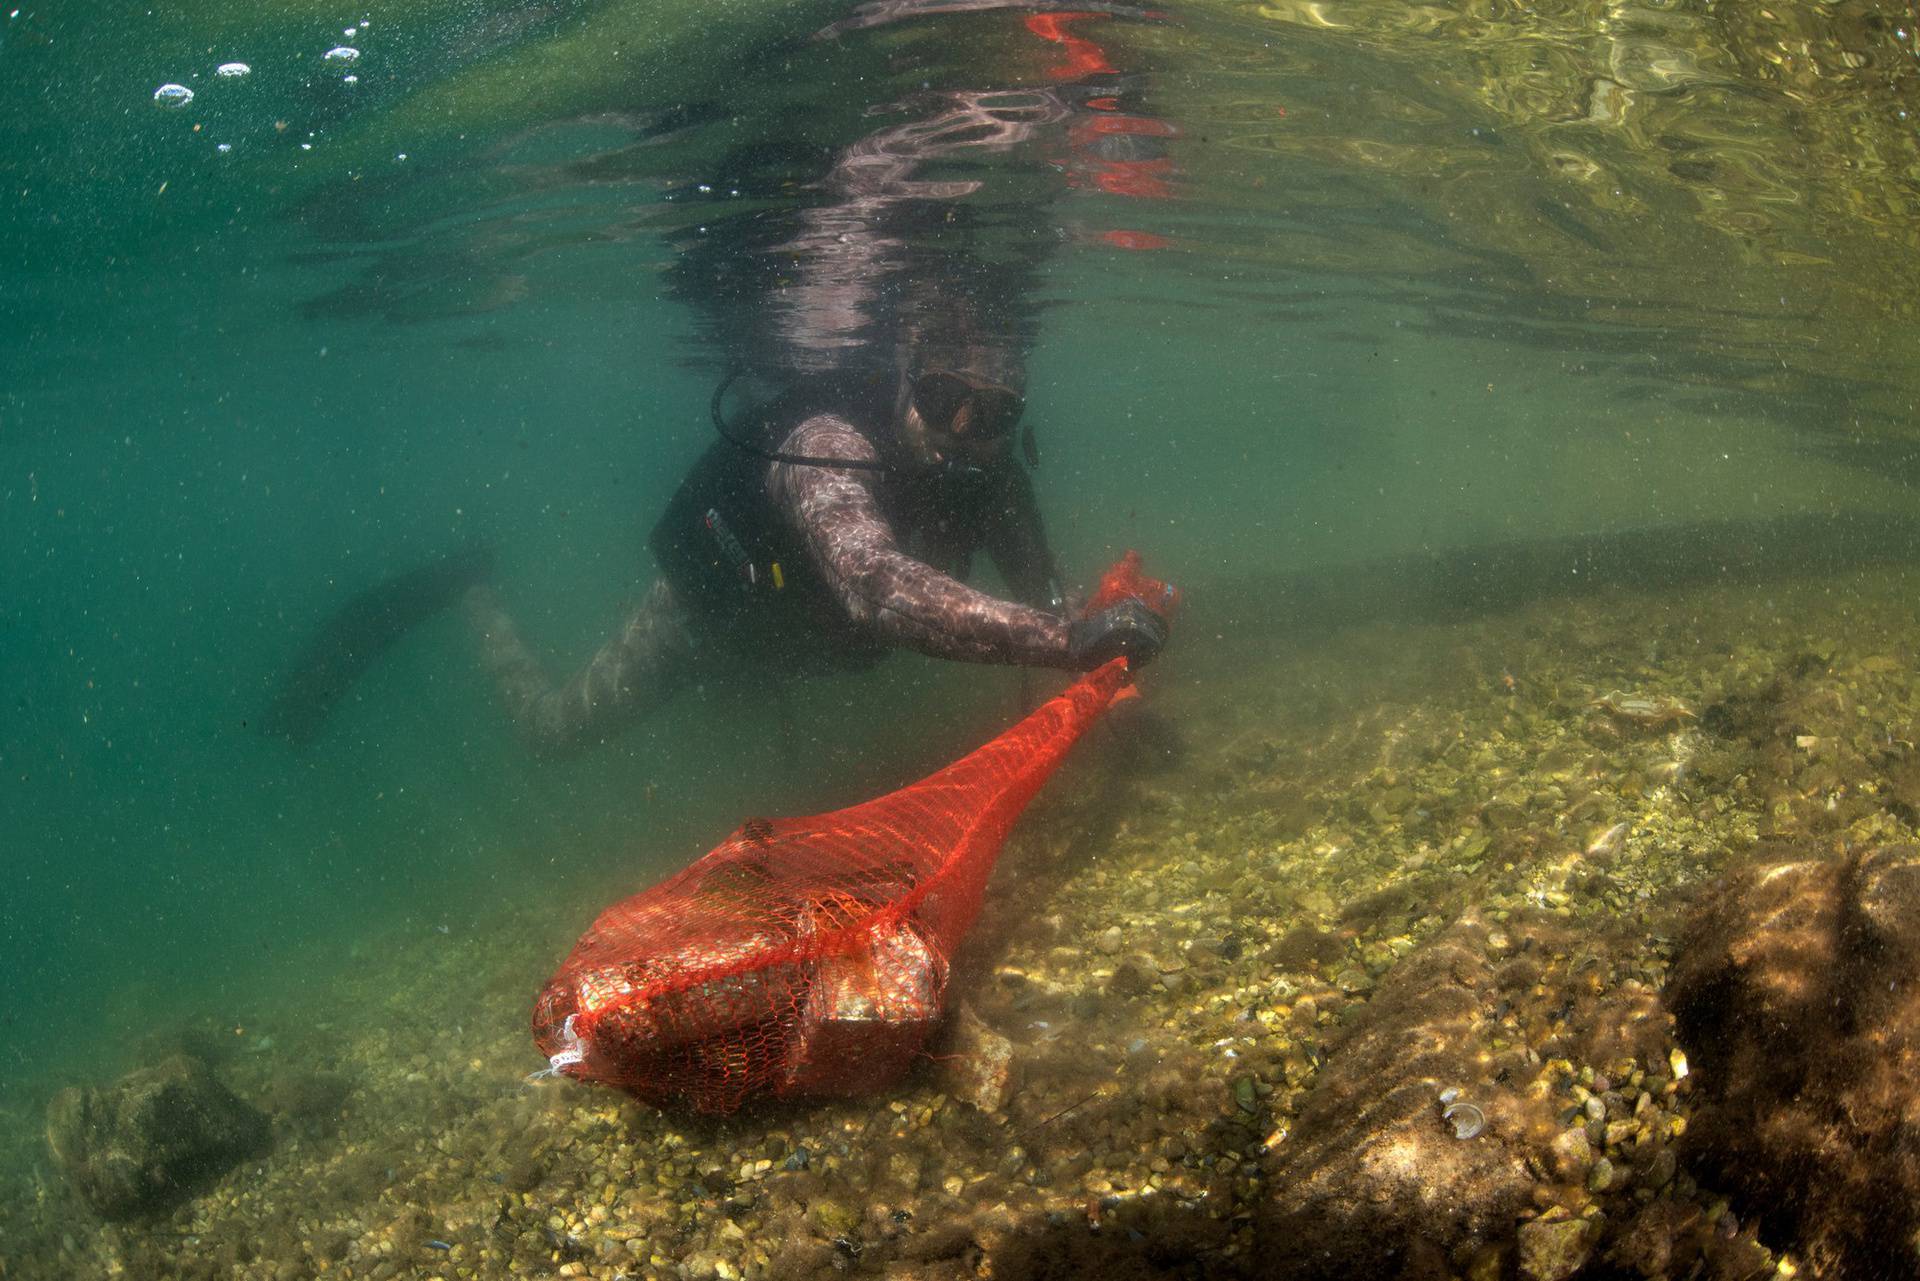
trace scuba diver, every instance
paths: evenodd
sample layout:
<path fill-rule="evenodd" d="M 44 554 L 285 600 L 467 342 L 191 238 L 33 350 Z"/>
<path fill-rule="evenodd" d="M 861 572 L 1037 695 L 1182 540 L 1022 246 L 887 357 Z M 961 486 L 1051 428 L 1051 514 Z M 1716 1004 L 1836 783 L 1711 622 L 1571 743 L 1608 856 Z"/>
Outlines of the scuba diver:
<path fill-rule="evenodd" d="M 896 645 L 958 660 L 1080 671 L 1125 654 L 1137 667 L 1152 660 L 1167 641 L 1166 611 L 1130 597 L 1083 617 L 1072 616 L 1017 442 L 1025 398 L 1020 363 L 1004 350 L 977 345 L 920 348 L 911 367 L 897 378 L 828 375 L 804 382 L 755 412 L 743 427 L 721 417 L 727 382 L 715 390 L 713 410 L 719 434 L 672 497 L 649 539 L 660 573 L 638 607 L 577 672 L 556 684 L 526 644 L 492 584 L 491 550 L 473 548 L 365 591 L 337 611 L 305 650 L 268 710 L 263 727 L 301 743 L 313 738 L 354 679 L 399 635 L 457 598 L 480 645 L 481 659 L 522 739 L 537 752 L 563 754 L 606 739 L 694 681 L 727 668 L 801 674 L 868 669 Z M 961 581 L 983 550 L 1017 599 L 1000 600 Z"/>
<path fill-rule="evenodd" d="M 727 425 L 668 504 L 649 541 L 661 575 L 618 632 L 564 683 L 551 683 L 489 585 L 477 584 L 465 596 L 466 617 L 481 641 L 482 659 L 522 737 L 538 751 L 567 751 L 602 739 L 663 701 L 709 663 L 799 673 L 868 668 L 895 645 L 967 661 L 1085 670 L 1125 654 L 1138 666 L 1153 659 L 1168 638 L 1164 614 L 1131 597 L 1084 618 L 1071 618 L 1027 473 L 1014 450 L 1024 397 L 1019 368 L 1005 353 L 974 345 L 961 350 L 924 350 L 894 387 L 877 378 L 826 378 L 775 399 L 745 432 Z M 978 552 L 986 552 L 1018 600 L 1000 600 L 961 582 Z M 726 388 L 724 383 L 713 398 L 718 419 Z"/>
<path fill-rule="evenodd" d="M 735 367 L 713 395 L 714 440 L 671 499 L 649 538 L 659 574 L 641 603 L 578 672 L 556 684 L 529 648 L 491 583 L 492 555 L 473 550 L 369 591 L 340 611 L 307 649 L 265 718 L 269 731 L 306 741 L 370 659 L 419 618 L 459 600 L 511 720 L 535 751 L 562 753 L 602 741 L 695 680 L 730 669 L 798 674 L 866 669 L 895 646 L 965 661 L 1085 671 L 1121 654 L 1146 664 L 1167 641 L 1166 602 L 1127 598 L 1076 617 L 1049 546 L 1028 470 L 1038 459 L 1030 428 L 1023 431 L 1026 363 L 1040 263 L 1057 241 L 1032 184 L 1055 173 L 1048 162 L 1002 171 L 991 164 L 1047 132 L 1065 137 L 1089 114 L 1080 97 L 1116 113 L 1130 88 L 1102 65 L 1078 86 L 926 90 L 869 114 L 899 117 L 829 153 L 825 172 L 798 182 L 791 162 L 819 163 L 804 146 L 759 142 L 721 160 L 718 173 L 668 196 L 707 204 L 688 225 L 669 279 L 706 325 L 706 343 Z M 711 191 L 807 194 L 783 207 L 711 208 Z M 724 404 L 739 371 L 776 390 L 730 422 Z M 1013 599 L 998 599 L 963 582 L 981 552 L 993 562 Z M 876 11 L 862 26 L 900 16 Z M 1005 172 L 997 187 L 976 175 Z"/>

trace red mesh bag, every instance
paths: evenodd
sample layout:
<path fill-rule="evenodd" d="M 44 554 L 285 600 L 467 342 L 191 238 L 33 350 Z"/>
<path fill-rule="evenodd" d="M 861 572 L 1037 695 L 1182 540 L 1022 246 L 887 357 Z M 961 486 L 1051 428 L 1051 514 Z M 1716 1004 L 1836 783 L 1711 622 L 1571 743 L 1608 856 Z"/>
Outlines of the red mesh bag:
<path fill-rule="evenodd" d="M 1126 661 L 1118 658 L 1086 676 L 987 745 L 914 785 L 861 805 L 813 817 L 751 820 L 688 869 L 604 911 L 580 940 L 535 1003 L 532 1030 L 554 1073 L 616 1086 L 654 1105 L 690 1104 L 702 1112 L 729 1113 L 751 1097 L 857 1095 L 883 1086 L 904 1072 L 941 1016 L 950 960 L 977 913 L 986 882 L 1011 826 L 1081 734 L 1122 690 Z"/>
<path fill-rule="evenodd" d="M 1127 598 L 1135 598 L 1164 618 L 1170 617 L 1179 604 L 1179 591 L 1163 581 L 1146 576 L 1141 568 L 1142 562 L 1138 551 L 1129 550 L 1104 575 L 1083 609 L 1083 615 L 1090 616 Z"/>

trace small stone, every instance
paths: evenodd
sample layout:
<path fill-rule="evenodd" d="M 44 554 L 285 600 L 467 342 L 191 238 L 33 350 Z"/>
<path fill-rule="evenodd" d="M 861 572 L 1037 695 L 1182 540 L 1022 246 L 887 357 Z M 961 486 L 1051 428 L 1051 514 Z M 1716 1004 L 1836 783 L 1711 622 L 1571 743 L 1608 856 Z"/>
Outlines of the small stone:
<path fill-rule="evenodd" d="M 1672 1148 L 1660 1147 L 1648 1160 L 1641 1178 L 1643 1185 L 1657 1190 L 1666 1187 L 1673 1179 L 1677 1170 L 1677 1159 Z"/>
<path fill-rule="evenodd" d="M 809 1207 L 808 1215 L 815 1227 L 828 1237 L 843 1237 L 852 1234 L 858 1227 L 860 1220 L 858 1214 L 839 1202 L 829 1199 L 815 1200 Z"/>
<path fill-rule="evenodd" d="M 1122 961 L 1117 965 L 1107 984 L 1107 990 L 1114 995 L 1126 997 L 1143 995 L 1154 987 L 1159 980 L 1159 973 L 1150 961 L 1143 957 L 1135 956 Z"/>
<path fill-rule="evenodd" d="M 1586 1222 L 1571 1218 L 1550 1221 L 1537 1218 L 1522 1224 L 1518 1230 L 1519 1273 L 1529 1281 L 1564 1281 L 1575 1274 L 1585 1263 L 1591 1249 Z"/>
<path fill-rule="evenodd" d="M 1615 1185 L 1617 1177 L 1615 1166 L 1609 1159 L 1603 1156 L 1594 1162 L 1588 1173 L 1587 1186 L 1589 1190 L 1597 1193 L 1606 1192 Z"/>
<path fill-rule="evenodd" d="M 1125 939 L 1124 933 L 1117 925 L 1109 928 L 1100 935 L 1097 941 L 1097 946 L 1102 953 L 1109 955 L 1117 955 L 1124 945 Z"/>
<path fill-rule="evenodd" d="M 994 1113 L 1004 1108 L 1012 1093 L 1014 1048 L 1011 1042 L 984 1023 L 965 1003 L 956 1007 L 947 1053 L 940 1058 L 942 1083 L 949 1093 L 983 1112 Z"/>
<path fill-rule="evenodd" d="M 1570 1128 L 1559 1133 L 1552 1141 L 1549 1149 L 1551 1169 L 1556 1178 L 1568 1182 L 1584 1181 L 1593 1160 L 1592 1147 L 1583 1128 Z"/>

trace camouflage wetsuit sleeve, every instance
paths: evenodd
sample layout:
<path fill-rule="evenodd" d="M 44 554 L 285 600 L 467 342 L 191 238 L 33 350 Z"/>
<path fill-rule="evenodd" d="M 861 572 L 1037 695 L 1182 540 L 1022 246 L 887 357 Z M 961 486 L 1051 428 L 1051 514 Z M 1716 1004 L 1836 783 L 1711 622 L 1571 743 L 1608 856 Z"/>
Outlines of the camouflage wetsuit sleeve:
<path fill-rule="evenodd" d="M 1038 609 L 1003 601 L 969 587 L 902 552 L 871 488 L 870 472 L 776 463 L 769 468 L 769 493 L 777 509 L 803 536 L 815 566 L 851 617 L 896 642 L 947 659 L 1069 668 L 1067 621 Z M 779 448 L 783 452 L 819 457 L 870 460 L 877 456 L 872 444 L 849 424 L 829 415 L 817 415 L 798 426 Z"/>

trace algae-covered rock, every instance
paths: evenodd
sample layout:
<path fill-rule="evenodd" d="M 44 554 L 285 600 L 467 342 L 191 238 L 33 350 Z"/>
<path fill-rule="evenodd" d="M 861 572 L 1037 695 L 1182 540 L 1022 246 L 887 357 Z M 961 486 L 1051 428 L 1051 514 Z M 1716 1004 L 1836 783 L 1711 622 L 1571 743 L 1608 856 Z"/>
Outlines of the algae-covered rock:
<path fill-rule="evenodd" d="M 198 1059 L 179 1054 L 153 1067 L 136 1070 L 111 1087 L 72 1087 L 58 1093 L 49 1105 L 46 1134 L 55 1162 L 85 1203 L 106 1218 L 123 1218 L 166 1206 L 215 1180 L 236 1162 L 265 1149 L 271 1131 L 266 1116 L 233 1094 Z"/>
<path fill-rule="evenodd" d="M 1335 1043 L 1286 1143 L 1277 1148 L 1268 1168 L 1270 1196 L 1255 1226 L 1268 1275 L 1326 1281 L 1362 1276 L 1438 1278 L 1453 1274 L 1457 1255 L 1511 1232 L 1534 1190 L 1535 1139 L 1552 1133 L 1552 1108 L 1538 1095 L 1489 1079 L 1500 997 L 1483 924 L 1470 919 L 1458 923 L 1404 960 Z M 1469 1104 L 1485 1124 L 1461 1130 L 1443 1116 L 1443 1103 Z M 1458 1087 L 1444 1101 L 1442 1087 Z"/>
<path fill-rule="evenodd" d="M 1519 1271 L 1526 1281 L 1564 1281 L 1575 1274 L 1585 1263 L 1591 1248 L 1591 1234 L 1586 1223 L 1577 1219 L 1543 1220 L 1536 1219 L 1522 1224 L 1518 1230 Z"/>
<path fill-rule="evenodd" d="M 1683 936 L 1666 999 L 1675 1016 L 1698 1102 L 1678 1155 L 1685 1164 L 1734 1194 L 1737 1208 L 1765 1215 L 1797 1243 L 1815 1277 L 1920 1275 L 1920 1157 L 1912 1137 L 1920 1106 L 1920 849 L 1897 845 L 1837 859 L 1818 858 L 1760 866 L 1732 876 L 1705 900 Z"/>
<path fill-rule="evenodd" d="M 989 1114 L 1002 1111 L 1012 1093 L 1014 1048 L 1009 1040 L 992 1029 L 964 1003 L 955 1010 L 951 1025 L 947 1052 L 941 1060 L 946 1086 L 954 1096 Z"/>
<path fill-rule="evenodd" d="M 840 1202 L 830 1199 L 823 1198 L 814 1201 L 809 1208 L 809 1217 L 813 1223 L 823 1234 L 836 1237 L 849 1236 L 857 1231 L 860 1221 L 858 1213 Z"/>

